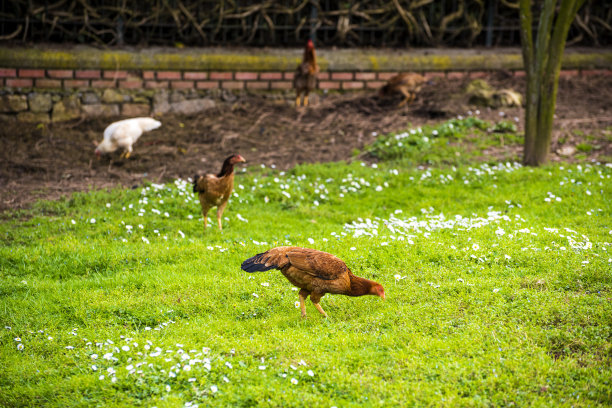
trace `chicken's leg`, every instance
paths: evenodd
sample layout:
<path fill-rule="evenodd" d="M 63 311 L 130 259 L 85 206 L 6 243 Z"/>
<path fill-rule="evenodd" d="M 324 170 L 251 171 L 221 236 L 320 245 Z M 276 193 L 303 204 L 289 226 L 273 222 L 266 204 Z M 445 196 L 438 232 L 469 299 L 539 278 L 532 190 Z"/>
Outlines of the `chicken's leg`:
<path fill-rule="evenodd" d="M 218 226 L 219 230 L 222 230 L 221 218 L 224 210 L 227 205 L 228 201 L 226 201 L 217 207 L 217 216 Z"/>
<path fill-rule="evenodd" d="M 207 219 L 207 214 L 209 210 L 209 207 L 207 206 L 202 205 L 202 213 L 204 221 L 204 231 L 206 231 L 207 227 L 208 220 Z"/>
<path fill-rule="evenodd" d="M 405 91 L 403 90 L 401 91 L 405 98 L 404 99 L 398 106 L 398 108 L 403 106 L 407 104 L 411 104 L 415 97 L 415 94 L 408 91 Z"/>
<path fill-rule="evenodd" d="M 297 92 L 296 95 L 296 99 L 295 103 L 296 107 L 300 107 L 300 103 L 301 101 L 300 96 L 300 92 Z"/>
<path fill-rule="evenodd" d="M 323 295 L 319 295 L 315 293 L 311 294 L 310 298 L 312 302 L 317 309 L 324 317 L 328 317 L 327 313 L 323 310 L 319 303 L 320 300 Z"/>
<path fill-rule="evenodd" d="M 309 96 L 307 92 L 304 96 L 303 106 L 308 106 L 308 96 Z"/>
<path fill-rule="evenodd" d="M 311 293 L 304 289 L 300 289 L 299 294 L 300 304 L 301 314 L 304 319 L 306 316 L 305 304 L 305 300 L 310 294 Z"/>

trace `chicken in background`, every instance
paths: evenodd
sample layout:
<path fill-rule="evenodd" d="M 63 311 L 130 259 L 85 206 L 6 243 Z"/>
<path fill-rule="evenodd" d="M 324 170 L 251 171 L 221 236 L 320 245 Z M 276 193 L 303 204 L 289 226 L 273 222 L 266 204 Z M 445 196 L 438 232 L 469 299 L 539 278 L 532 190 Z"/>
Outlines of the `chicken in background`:
<path fill-rule="evenodd" d="M 217 218 L 219 230 L 222 230 L 221 218 L 230 196 L 233 190 L 234 178 L 234 165 L 246 161 L 241 155 L 233 155 L 224 160 L 221 170 L 217 175 L 211 174 L 207 174 L 203 176 L 195 175 L 193 181 L 193 192 L 198 194 L 204 220 L 204 231 L 207 227 L 207 214 L 210 209 L 215 206 L 217 207 Z"/>
<path fill-rule="evenodd" d="M 302 317 L 306 317 L 305 300 L 309 295 L 312 302 L 319 312 L 327 318 L 326 313 L 319 304 L 321 297 L 328 293 L 352 296 L 374 295 L 385 299 L 385 290 L 379 283 L 353 275 L 344 262 L 332 254 L 312 249 L 287 246 L 280 246 L 256 255 L 244 261 L 241 266 L 243 270 L 250 273 L 260 271 L 266 271 L 272 269 L 279 269 L 284 276 L 295 286 L 300 288 L 299 297 Z"/>
<path fill-rule="evenodd" d="M 301 95 L 304 94 L 303 102 L 303 106 L 308 106 L 308 100 L 309 92 L 316 87 L 316 76 L 319 71 L 316 59 L 316 55 L 313 42 L 312 40 L 308 40 L 304 52 L 303 61 L 297 68 L 294 78 L 293 85 L 296 91 L 296 106 L 300 107 Z"/>
<path fill-rule="evenodd" d="M 127 119 L 115 122 L 108 126 L 104 131 L 104 137 L 102 142 L 96 144 L 95 154 L 99 157 L 101 153 L 111 153 L 120 148 L 124 149 L 121 158 L 129 158 L 133 150 L 132 146 L 144 132 L 156 129 L 161 126 L 161 122 L 148 117 L 135 118 Z"/>
<path fill-rule="evenodd" d="M 412 103 L 426 80 L 424 76 L 413 73 L 401 73 L 389 79 L 387 83 L 379 91 L 379 97 L 384 98 L 393 96 L 399 93 L 403 95 L 404 97 L 403 101 L 399 103 L 398 108 L 403 106 L 403 105 Z"/>

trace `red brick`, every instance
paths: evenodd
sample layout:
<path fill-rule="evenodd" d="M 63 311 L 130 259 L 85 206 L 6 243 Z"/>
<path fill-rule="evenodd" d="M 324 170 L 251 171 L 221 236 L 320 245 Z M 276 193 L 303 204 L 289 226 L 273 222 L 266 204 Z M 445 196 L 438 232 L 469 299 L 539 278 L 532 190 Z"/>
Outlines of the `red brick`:
<path fill-rule="evenodd" d="M 424 76 L 426 79 L 437 78 L 443 78 L 445 77 L 445 73 L 443 72 L 426 72 L 425 71 Z"/>
<path fill-rule="evenodd" d="M 377 89 L 385 85 L 386 83 L 386 81 L 370 81 L 366 82 L 366 87 L 369 89 Z"/>
<path fill-rule="evenodd" d="M 208 78 L 208 73 L 206 72 L 184 72 L 183 74 L 183 78 L 187 80 L 204 80 Z"/>
<path fill-rule="evenodd" d="M 608 70 L 602 69 L 600 70 L 582 70 L 581 69 L 580 74 L 586 76 L 608 76 L 612 75 L 612 70 Z"/>
<path fill-rule="evenodd" d="M 158 71 L 157 74 L 157 79 L 174 80 L 182 79 L 181 78 L 181 73 L 177 71 Z"/>
<path fill-rule="evenodd" d="M 489 73 L 485 71 L 470 71 L 469 74 L 469 78 L 487 78 L 489 75 Z"/>
<path fill-rule="evenodd" d="M 19 77 L 30 78 L 44 78 L 45 76 L 45 71 L 41 69 L 19 69 Z"/>
<path fill-rule="evenodd" d="M 244 89 L 244 82 L 242 81 L 223 81 L 221 84 L 223 89 Z"/>
<path fill-rule="evenodd" d="M 250 82 L 246 82 L 247 89 L 269 89 L 269 85 L 270 86 L 268 81 L 248 81 Z"/>
<path fill-rule="evenodd" d="M 280 72 L 264 72 L 260 73 L 260 79 L 265 80 L 278 80 L 282 79 L 282 73 Z"/>
<path fill-rule="evenodd" d="M 84 79 L 97 79 L 101 77 L 101 71 L 99 70 L 76 70 L 75 73 L 75 78 Z"/>
<path fill-rule="evenodd" d="M 363 82 L 353 81 L 346 81 L 342 82 L 342 89 L 362 89 L 364 88 L 364 84 Z"/>
<path fill-rule="evenodd" d="M 143 71 L 143 75 L 142 73 L 143 79 L 150 80 L 155 79 L 155 71 Z"/>
<path fill-rule="evenodd" d="M 145 81 L 145 88 L 153 89 L 168 88 L 169 86 L 169 82 L 167 81 Z"/>
<path fill-rule="evenodd" d="M 115 88 L 116 86 L 115 81 L 109 80 L 92 80 L 91 83 L 91 87 L 96 88 Z"/>
<path fill-rule="evenodd" d="M 1 69 L 0 70 L 0 77 L 15 77 L 16 75 L 16 69 L 9 69 L 3 68 Z"/>
<path fill-rule="evenodd" d="M 239 72 L 235 73 L 235 79 L 238 80 L 257 80 L 258 76 L 259 75 L 255 72 Z"/>
<path fill-rule="evenodd" d="M 103 78 L 116 80 L 117 79 L 124 79 L 128 77 L 128 72 L 123 70 L 105 70 L 103 74 Z"/>
<path fill-rule="evenodd" d="M 560 77 L 565 78 L 578 76 L 579 75 L 579 71 L 577 70 L 564 70 L 560 71 Z"/>
<path fill-rule="evenodd" d="M 464 78 L 467 74 L 466 72 L 460 71 L 449 71 L 447 72 L 446 73 L 446 77 L 450 79 L 460 79 Z"/>
<path fill-rule="evenodd" d="M 176 89 L 189 89 L 194 88 L 194 82 L 192 81 L 171 81 L 170 84 L 171 88 Z"/>
<path fill-rule="evenodd" d="M 319 84 L 319 88 L 322 89 L 340 89 L 340 82 L 334 81 L 320 81 Z"/>
<path fill-rule="evenodd" d="M 64 80 L 64 87 L 67 88 L 78 88 L 89 87 L 89 81 L 87 80 Z"/>
<path fill-rule="evenodd" d="M 284 79 L 289 80 L 293 80 L 295 76 L 295 73 L 293 72 L 285 72 L 284 75 Z"/>
<path fill-rule="evenodd" d="M 51 78 L 67 78 L 69 79 L 73 77 L 73 70 L 47 70 L 47 75 Z"/>
<path fill-rule="evenodd" d="M 216 81 L 197 81 L 196 84 L 196 88 L 199 89 L 208 89 L 219 88 L 219 83 Z"/>
<path fill-rule="evenodd" d="M 128 80 L 125 80 L 119 81 L 119 88 L 133 89 L 142 88 L 143 81 L 138 79 L 132 79 Z"/>
<path fill-rule="evenodd" d="M 231 72 L 211 72 L 209 76 L 210 79 L 225 80 L 229 80 L 233 79 L 233 73 Z"/>
<path fill-rule="evenodd" d="M 514 71 L 514 76 L 517 77 L 524 77 L 526 76 L 526 72 L 524 71 Z"/>
<path fill-rule="evenodd" d="M 333 72 L 331 75 L 331 79 L 338 80 L 352 80 L 353 78 L 353 73 L 349 72 Z"/>
<path fill-rule="evenodd" d="M 36 87 L 47 88 L 61 88 L 62 86 L 61 80 L 57 79 L 36 79 Z"/>
<path fill-rule="evenodd" d="M 292 82 L 286 81 L 272 81 L 271 84 L 271 89 L 291 89 L 293 85 Z"/>
<path fill-rule="evenodd" d="M 330 73 L 328 72 L 321 72 L 317 74 L 317 78 L 320 80 L 329 80 L 330 78 Z"/>
<path fill-rule="evenodd" d="M 378 79 L 386 81 L 397 75 L 397 73 L 393 72 L 379 72 L 378 75 Z"/>
<path fill-rule="evenodd" d="M 376 73 L 372 72 L 358 72 L 360 73 L 355 73 L 355 79 L 358 80 L 375 80 L 376 78 Z"/>

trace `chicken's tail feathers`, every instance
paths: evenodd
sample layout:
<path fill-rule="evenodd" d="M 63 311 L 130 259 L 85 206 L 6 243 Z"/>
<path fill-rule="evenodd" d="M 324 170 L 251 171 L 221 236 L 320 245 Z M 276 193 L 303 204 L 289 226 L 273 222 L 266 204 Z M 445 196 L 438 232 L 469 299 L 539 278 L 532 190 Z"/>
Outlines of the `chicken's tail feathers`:
<path fill-rule="evenodd" d="M 277 265 L 273 265 L 267 264 L 261 257 L 266 253 L 260 253 L 244 261 L 241 265 L 241 269 L 247 272 L 251 273 L 255 272 L 266 271 L 277 268 Z"/>
<path fill-rule="evenodd" d="M 200 190 L 198 188 L 198 182 L 201 176 L 200 176 L 197 174 L 195 174 L 193 178 L 192 185 L 193 183 L 193 192 L 196 193 L 200 192 Z"/>

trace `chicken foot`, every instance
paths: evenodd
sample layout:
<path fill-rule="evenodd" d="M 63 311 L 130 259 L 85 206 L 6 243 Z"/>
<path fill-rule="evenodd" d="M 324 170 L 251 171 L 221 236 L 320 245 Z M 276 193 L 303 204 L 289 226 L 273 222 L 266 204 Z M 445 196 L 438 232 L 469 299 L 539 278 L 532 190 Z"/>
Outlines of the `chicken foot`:
<path fill-rule="evenodd" d="M 310 298 L 312 302 L 316 308 L 323 316 L 327 318 L 328 317 L 327 313 L 323 310 L 319 303 L 319 302 L 323 295 L 317 294 L 318 293 L 314 293 L 312 294 L 311 294 Z"/>

